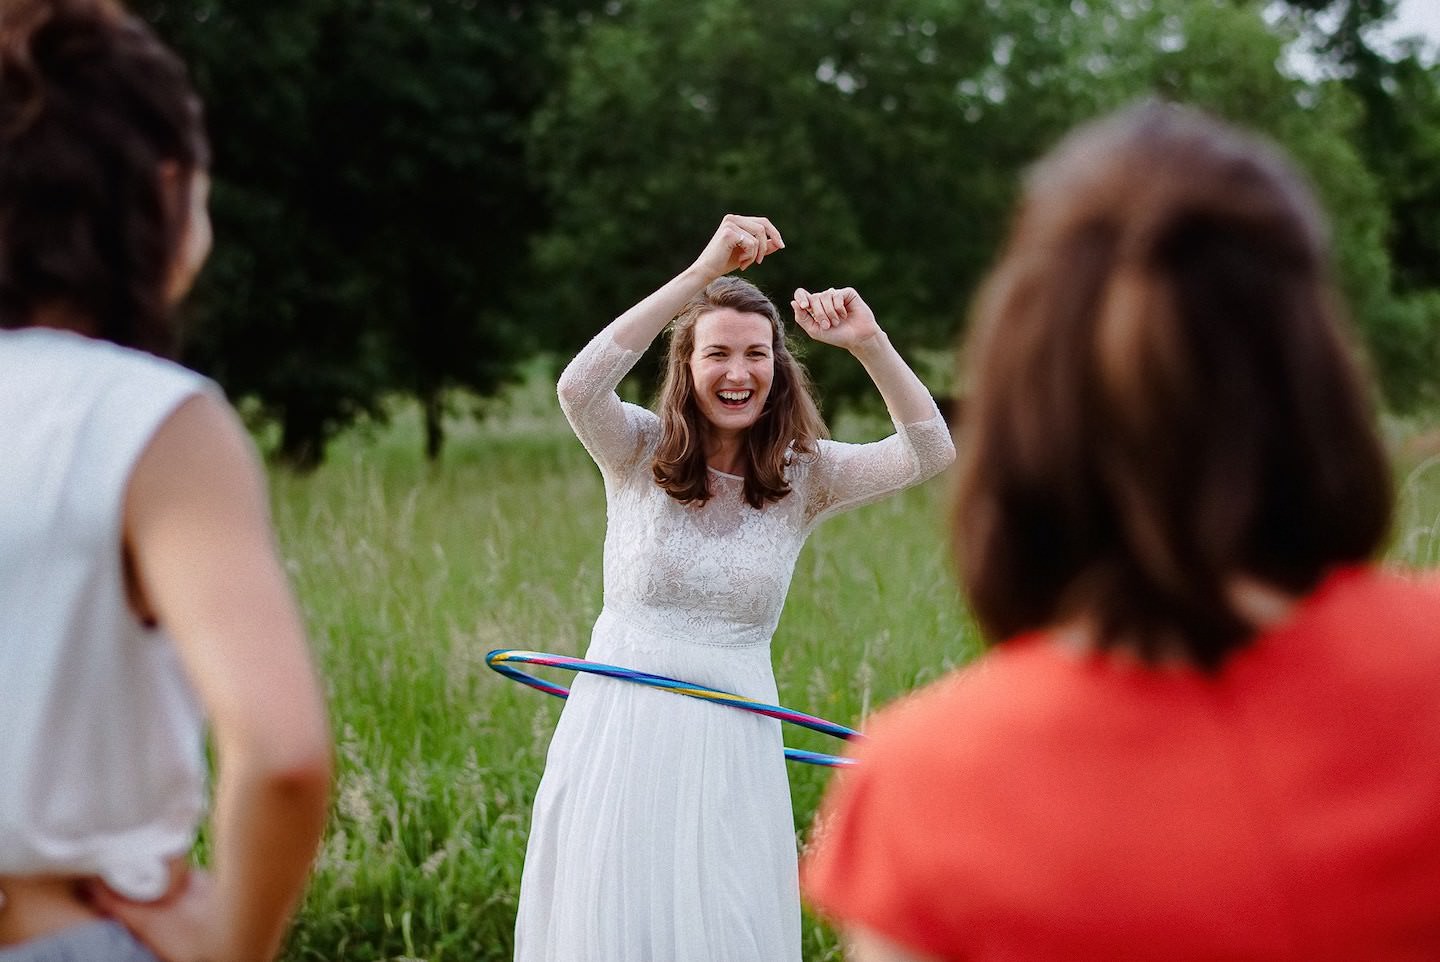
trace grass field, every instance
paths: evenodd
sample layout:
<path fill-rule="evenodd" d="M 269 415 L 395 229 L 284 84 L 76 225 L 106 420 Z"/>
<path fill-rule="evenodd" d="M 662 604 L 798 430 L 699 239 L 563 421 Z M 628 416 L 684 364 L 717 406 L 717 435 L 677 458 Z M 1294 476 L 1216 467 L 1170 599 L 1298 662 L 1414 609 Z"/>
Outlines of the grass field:
<path fill-rule="evenodd" d="M 327 684 L 338 747 L 337 799 L 316 875 L 287 952 L 287 960 L 509 960 L 528 813 L 560 702 L 492 674 L 482 658 L 492 648 L 519 647 L 581 655 L 600 602 L 604 503 L 598 472 L 560 420 L 545 386 L 533 386 L 487 419 L 460 426 L 438 469 L 419 460 L 418 427 L 404 415 L 386 430 L 345 437 L 320 472 L 306 478 L 275 477 L 274 495 L 283 551 L 302 602 Z M 940 535 L 944 478 L 835 520 L 820 528 L 802 555 L 773 648 L 782 703 L 856 727 L 869 711 L 975 655 L 979 643 L 957 600 Z M 1439 564 L 1440 464 L 1430 463 L 1409 477 L 1395 554 L 1429 565 Z M 791 764 L 797 832 L 809 823 L 829 770 Z M 804 957 L 812 962 L 841 958 L 834 935 L 807 916 Z M 786 742 L 819 751 L 834 747 L 825 737 L 796 730 Z M 864 436 L 868 428 L 840 426 L 837 436 Z"/>

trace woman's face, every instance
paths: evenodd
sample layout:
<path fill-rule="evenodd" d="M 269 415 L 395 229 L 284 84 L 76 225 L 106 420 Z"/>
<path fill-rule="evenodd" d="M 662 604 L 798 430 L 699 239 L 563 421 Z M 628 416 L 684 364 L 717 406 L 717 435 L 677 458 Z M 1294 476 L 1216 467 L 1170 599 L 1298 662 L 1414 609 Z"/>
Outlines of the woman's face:
<path fill-rule="evenodd" d="M 210 252 L 212 244 L 212 229 L 208 212 L 209 176 L 203 171 L 197 170 L 191 174 L 187 186 L 178 174 L 167 176 L 167 189 L 173 190 L 178 200 L 183 192 L 183 199 L 187 203 L 186 222 L 175 258 L 171 268 L 165 296 L 171 305 L 178 303 L 188 292 Z"/>
<path fill-rule="evenodd" d="M 694 345 L 689 364 L 697 407 L 713 431 L 723 434 L 740 433 L 751 427 L 764 411 L 774 377 L 773 334 L 770 320 L 763 315 L 722 308 L 707 313 L 696 319 Z"/>

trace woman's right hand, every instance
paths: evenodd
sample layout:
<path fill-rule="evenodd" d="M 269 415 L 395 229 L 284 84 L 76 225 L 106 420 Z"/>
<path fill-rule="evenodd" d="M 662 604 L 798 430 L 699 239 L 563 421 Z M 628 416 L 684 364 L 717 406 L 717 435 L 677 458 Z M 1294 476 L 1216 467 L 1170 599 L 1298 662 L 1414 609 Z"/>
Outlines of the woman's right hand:
<path fill-rule="evenodd" d="M 705 248 L 695 262 L 695 268 L 713 279 L 761 262 L 765 256 L 781 249 L 785 246 L 780 234 L 767 217 L 727 214 Z"/>
<path fill-rule="evenodd" d="M 137 902 L 125 898 L 98 881 L 87 888 L 88 900 L 95 909 L 123 925 L 162 962 L 202 962 L 219 957 L 215 943 L 218 914 L 213 881 L 204 870 L 189 868 L 176 882 L 165 896 L 155 902 Z"/>
<path fill-rule="evenodd" d="M 697 259 L 686 269 L 621 315 L 607 328 L 615 343 L 626 350 L 639 352 L 646 351 L 655 338 L 712 281 L 733 271 L 745 269 L 785 246 L 778 230 L 766 217 L 727 214 Z M 577 382 L 569 381 L 565 391 L 578 386 Z"/>

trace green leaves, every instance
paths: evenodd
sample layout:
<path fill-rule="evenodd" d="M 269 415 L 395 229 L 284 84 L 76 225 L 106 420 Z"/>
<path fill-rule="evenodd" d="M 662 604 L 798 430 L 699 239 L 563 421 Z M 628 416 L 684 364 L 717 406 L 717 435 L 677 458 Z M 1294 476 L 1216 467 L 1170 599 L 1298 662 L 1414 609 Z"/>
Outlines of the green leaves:
<path fill-rule="evenodd" d="M 330 437 L 356 419 L 381 418 L 385 395 L 415 395 L 434 416 L 428 446 L 439 452 L 439 415 L 456 389 L 487 395 L 536 353 L 568 355 L 599 327 L 689 261 L 724 211 L 766 213 L 783 229 L 789 248 L 752 272 L 780 300 L 797 285 L 857 286 L 907 353 L 950 349 L 976 284 L 996 253 L 1023 170 L 1075 123 L 1145 95 L 1187 100 L 1270 135 L 1296 156 L 1332 214 L 1340 276 L 1396 405 L 1412 405 L 1436 392 L 1397 385 L 1440 380 L 1421 343 L 1440 327 L 1427 293 L 1440 287 L 1440 75 L 1413 51 L 1390 61 L 1343 38 L 1325 42 L 1331 79 L 1297 78 L 1287 71 L 1287 43 L 1325 23 L 1363 43 L 1365 25 L 1388 13 L 1388 0 L 1292 0 L 1288 17 L 1255 0 L 786 0 L 682 4 L 669 0 L 151 0 L 139 8 L 189 61 L 206 100 L 215 146 L 217 252 L 197 294 L 193 360 L 282 431 L 279 453 L 300 464 L 313 463 Z M 845 358 L 815 350 L 810 357 L 828 403 L 872 395 L 861 372 Z"/>

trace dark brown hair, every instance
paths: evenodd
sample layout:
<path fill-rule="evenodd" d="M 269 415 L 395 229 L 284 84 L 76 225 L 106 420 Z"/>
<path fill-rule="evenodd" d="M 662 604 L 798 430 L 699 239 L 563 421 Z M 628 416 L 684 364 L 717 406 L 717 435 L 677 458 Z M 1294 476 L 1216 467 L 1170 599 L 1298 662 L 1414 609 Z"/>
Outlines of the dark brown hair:
<path fill-rule="evenodd" d="M 166 196 L 161 178 L 162 164 L 176 164 L 183 185 L 209 162 L 199 103 L 180 61 L 139 21 L 108 0 L 7 0 L 0 16 L 0 327 L 25 327 L 41 307 L 60 307 L 92 324 L 97 337 L 163 354 L 173 352 L 176 338 L 166 298 L 166 284 L 188 220 L 189 197 Z"/>
<path fill-rule="evenodd" d="M 978 299 L 968 358 L 968 385 L 955 504 L 955 551 L 974 612 L 991 637 L 1003 638 L 1077 617 L 1090 619 L 1103 647 L 1128 646 L 1152 661 L 1174 643 L 1195 663 L 1213 669 L 1254 632 L 1226 592 L 1238 575 L 1297 594 L 1311 590 L 1330 567 L 1372 557 L 1386 535 L 1392 507 L 1392 481 L 1372 421 L 1369 391 L 1342 330 L 1321 217 L 1305 183 L 1275 149 L 1194 110 L 1149 102 L 1076 131 L 1030 173 L 1007 247 Z"/>
<path fill-rule="evenodd" d="M 828 434 L 815 402 L 808 373 L 789 348 L 778 309 L 756 286 L 740 278 L 726 275 L 712 282 L 682 309 L 670 326 L 668 350 L 659 401 L 662 435 L 651 467 L 655 480 L 668 494 L 683 503 L 706 502 L 711 494 L 704 448 L 706 422 L 697 405 L 689 363 L 694 349 L 695 326 L 701 316 L 723 308 L 762 316 L 771 323 L 774 375 L 764 411 L 746 433 L 744 498 L 754 509 L 779 500 L 790 492 L 784 469 L 791 458 L 813 458 L 817 453 L 816 440 Z"/>

